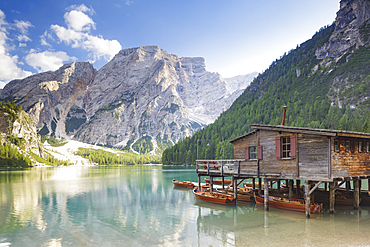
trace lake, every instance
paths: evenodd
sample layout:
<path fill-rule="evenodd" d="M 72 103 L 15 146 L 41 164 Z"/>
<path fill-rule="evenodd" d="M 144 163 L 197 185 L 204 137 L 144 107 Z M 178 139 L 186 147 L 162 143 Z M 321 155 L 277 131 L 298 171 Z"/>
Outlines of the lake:
<path fill-rule="evenodd" d="M 142 166 L 111 166 L 89 167 L 74 166 L 66 167 L 0 170 L 0 247 L 9 246 L 267 246 L 363 246 L 370 245 L 370 207 L 361 207 L 361 210 L 353 210 L 351 206 L 336 206 L 335 214 L 324 213 L 311 215 L 311 219 L 306 219 L 304 213 L 272 208 L 266 213 L 262 206 L 257 206 L 253 203 L 240 203 L 236 206 L 223 206 L 195 200 L 191 190 L 173 188 L 172 179 L 197 181 L 195 167 L 180 167 Z"/>

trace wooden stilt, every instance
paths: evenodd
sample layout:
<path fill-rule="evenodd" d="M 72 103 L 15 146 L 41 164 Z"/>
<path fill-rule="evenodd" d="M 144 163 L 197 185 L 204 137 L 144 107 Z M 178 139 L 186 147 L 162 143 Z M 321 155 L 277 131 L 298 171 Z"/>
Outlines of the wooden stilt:
<path fill-rule="evenodd" d="M 301 191 L 300 187 L 301 185 L 301 181 L 300 180 L 296 180 L 296 187 L 297 185 L 296 191 L 297 197 L 300 197 Z"/>
<path fill-rule="evenodd" d="M 213 178 L 211 175 L 210 180 L 210 192 L 213 193 Z"/>
<path fill-rule="evenodd" d="M 233 178 L 233 182 L 234 196 L 237 201 L 237 179 Z"/>
<path fill-rule="evenodd" d="M 269 180 L 265 179 L 264 180 L 264 208 L 267 212 L 269 209 L 269 200 L 268 202 L 269 196 Z"/>
<path fill-rule="evenodd" d="M 277 180 L 277 186 L 278 194 L 280 194 L 281 193 L 280 188 L 281 183 L 280 180 Z"/>
<path fill-rule="evenodd" d="M 224 176 L 222 176 L 222 189 L 224 189 Z"/>
<path fill-rule="evenodd" d="M 258 194 L 261 194 L 262 192 L 262 178 L 259 178 L 258 190 Z"/>
<path fill-rule="evenodd" d="M 350 192 L 351 186 L 350 181 L 346 181 L 346 193 L 348 194 Z"/>
<path fill-rule="evenodd" d="M 289 180 L 289 199 L 292 199 L 293 197 L 293 180 Z"/>
<path fill-rule="evenodd" d="M 304 188 L 305 192 L 304 196 L 305 202 L 305 210 L 306 218 L 310 218 L 310 204 L 311 204 L 309 192 L 310 192 L 310 185 L 308 180 L 305 180 L 305 184 Z"/>
<path fill-rule="evenodd" d="M 198 190 L 202 191 L 201 184 L 201 177 L 202 176 L 198 175 Z"/>
<path fill-rule="evenodd" d="M 329 185 L 329 195 L 330 193 L 329 198 L 329 213 L 333 214 L 334 213 L 335 197 L 335 184 L 334 182 L 330 182 Z"/>
<path fill-rule="evenodd" d="M 254 192 L 255 190 L 255 178 L 252 178 L 252 188 Z"/>
<path fill-rule="evenodd" d="M 324 187 L 325 185 L 324 190 L 327 191 L 328 191 L 328 183 L 325 183 Z"/>
<path fill-rule="evenodd" d="M 356 209 L 356 211 L 359 207 L 359 198 L 360 192 L 359 179 L 355 179 L 353 180 L 354 188 L 354 209 Z"/>
<path fill-rule="evenodd" d="M 370 191 L 370 179 L 368 179 L 368 191 Z"/>

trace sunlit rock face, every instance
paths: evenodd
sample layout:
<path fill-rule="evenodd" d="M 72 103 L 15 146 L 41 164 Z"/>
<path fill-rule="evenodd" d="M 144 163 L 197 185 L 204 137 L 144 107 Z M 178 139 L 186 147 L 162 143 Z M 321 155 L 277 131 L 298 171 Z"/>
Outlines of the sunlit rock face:
<path fill-rule="evenodd" d="M 355 50 L 368 43 L 369 39 L 370 24 L 369 20 L 370 16 L 370 1 L 366 0 L 342 0 L 340 3 L 340 9 L 337 13 L 337 16 L 335 22 L 335 29 L 329 40 L 326 44 L 316 51 L 316 55 L 318 59 L 333 58 L 338 59 L 346 53 Z"/>
<path fill-rule="evenodd" d="M 337 13 L 334 30 L 328 41 L 315 52 L 316 57 L 323 60 L 319 64 L 315 66 L 313 73 L 321 67 L 330 68 L 328 74 L 342 64 L 347 63 L 354 57 L 354 53 L 358 53 L 366 54 L 370 44 L 370 1 L 366 0 L 342 0 L 340 3 L 340 9 Z M 368 100 L 370 93 L 367 89 L 360 90 L 360 93 L 354 97 L 350 90 L 357 88 L 363 88 L 367 81 L 368 74 L 361 72 L 358 68 L 346 71 L 340 75 L 334 77 L 331 81 L 330 89 L 327 95 L 332 101 L 331 105 L 336 105 L 340 107 L 348 106 L 352 108 L 360 108 L 361 103 Z M 363 64 L 366 60 L 360 61 L 356 57 L 353 61 Z"/>
<path fill-rule="evenodd" d="M 108 63 L 98 71 L 94 70 L 90 63 L 74 63 L 65 65 L 55 72 L 48 72 L 35 75 L 22 80 L 14 80 L 7 85 L 1 93 L 1 98 L 8 98 L 20 104 L 31 114 L 31 118 L 36 122 L 41 134 L 61 136 L 67 138 L 73 138 L 80 141 L 129 149 L 136 146 L 152 144 L 145 150 L 154 152 L 159 149 L 163 149 L 187 136 L 191 136 L 194 132 L 211 123 L 224 111 L 228 109 L 233 102 L 248 85 L 254 76 L 233 78 L 225 81 L 219 74 L 206 71 L 204 58 L 180 58 L 161 49 L 157 46 L 144 46 L 122 50 Z"/>

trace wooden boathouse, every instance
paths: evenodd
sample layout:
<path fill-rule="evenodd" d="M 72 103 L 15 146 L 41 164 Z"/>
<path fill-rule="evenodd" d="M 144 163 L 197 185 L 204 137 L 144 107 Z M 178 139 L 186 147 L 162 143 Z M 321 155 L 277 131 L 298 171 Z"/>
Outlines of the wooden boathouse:
<path fill-rule="evenodd" d="M 296 180 L 296 188 L 301 188 L 300 181 L 304 179 L 304 196 L 306 207 L 306 216 L 310 217 L 309 207 L 313 193 L 320 184 L 325 184 L 325 191 L 329 187 L 329 212 L 334 213 L 335 192 L 342 184 L 346 183 L 347 193 L 350 188 L 350 180 L 353 184 L 353 204 L 355 209 L 359 209 L 361 180 L 367 179 L 369 184 L 370 172 L 370 133 L 295 127 L 253 124 L 249 126 L 254 130 L 230 141 L 234 147 L 234 160 L 197 160 L 196 172 L 197 171 L 199 183 L 202 176 L 211 176 L 211 191 L 213 177 L 232 177 L 235 197 L 237 194 L 237 185 L 245 179 L 252 178 L 253 184 L 255 190 L 255 179 L 259 179 L 258 193 L 262 193 L 261 182 L 264 178 L 264 201 L 265 209 L 268 210 L 269 185 L 276 181 L 280 191 L 280 181 L 284 179 L 289 187 L 289 198 L 293 198 L 294 188 L 294 180 Z"/>

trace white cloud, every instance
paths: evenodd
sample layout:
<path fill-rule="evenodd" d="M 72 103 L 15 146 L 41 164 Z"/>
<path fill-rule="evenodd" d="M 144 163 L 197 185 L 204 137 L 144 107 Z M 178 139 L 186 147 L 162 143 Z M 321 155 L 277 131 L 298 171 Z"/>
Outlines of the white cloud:
<path fill-rule="evenodd" d="M 24 35 L 18 35 L 17 38 L 17 40 L 21 42 L 24 41 L 24 42 L 31 41 L 31 40 L 28 36 Z"/>
<path fill-rule="evenodd" d="M 78 58 L 68 56 L 66 52 L 61 51 L 55 52 L 50 51 L 38 52 L 38 54 L 35 50 L 31 49 L 29 54 L 25 57 L 25 59 L 27 63 L 28 64 L 34 68 L 39 72 L 49 71 L 49 70 L 53 71 L 58 69 L 62 66 L 64 61 L 68 61 L 75 60 Z"/>
<path fill-rule="evenodd" d="M 73 10 L 70 12 L 65 13 L 64 18 L 67 25 L 69 29 L 72 29 L 76 31 L 90 31 L 91 28 L 95 29 L 95 24 L 91 18 L 82 12 L 80 11 Z"/>
<path fill-rule="evenodd" d="M 24 41 L 24 42 L 31 41 L 31 39 L 27 36 L 28 32 L 28 29 L 31 27 L 35 27 L 28 21 L 23 21 L 15 20 L 14 26 L 19 30 L 21 34 L 17 36 L 17 40 L 21 42 Z"/>
<path fill-rule="evenodd" d="M 134 2 L 129 0 L 128 0 L 124 3 L 128 6 L 129 6 Z"/>
<path fill-rule="evenodd" d="M 79 5 L 72 5 L 67 8 L 65 8 L 69 11 L 75 10 L 78 11 L 90 14 L 91 15 L 92 15 L 96 12 L 94 10 L 90 5 L 90 8 L 87 7 L 83 4 Z"/>
<path fill-rule="evenodd" d="M 26 47 L 28 45 L 25 43 L 19 43 L 19 47 Z"/>
<path fill-rule="evenodd" d="M 15 24 L 14 25 L 19 29 L 22 34 L 27 34 L 30 27 L 35 27 L 28 21 L 23 21 L 15 20 Z"/>
<path fill-rule="evenodd" d="M 7 52 L 9 46 L 6 41 L 10 39 L 7 36 L 7 29 L 10 26 L 5 19 L 5 15 L 0 9 L 0 65 L 1 63 L 0 70 L 0 88 L 3 88 L 10 80 L 23 78 L 32 74 L 31 72 L 25 71 L 18 67 L 19 62 L 18 61 L 18 55 L 13 56 Z"/>
<path fill-rule="evenodd" d="M 50 39 L 53 40 L 52 35 L 46 31 L 45 31 L 43 35 L 40 36 L 40 41 L 41 45 L 50 46 L 51 48 L 51 46 L 46 40 L 46 39 Z"/>
<path fill-rule="evenodd" d="M 104 39 L 101 35 L 97 36 L 91 35 L 90 32 L 91 28 L 95 30 L 95 24 L 93 20 L 88 16 L 84 13 L 94 13 L 93 8 L 88 8 L 83 4 L 78 6 L 74 5 L 68 8 L 72 10 L 63 15 L 68 28 L 57 25 L 51 25 L 50 29 L 52 30 L 54 34 L 58 37 L 59 41 L 71 46 L 73 48 L 81 48 L 91 53 L 88 55 L 92 59 L 91 62 L 94 62 L 102 58 L 108 60 L 118 53 L 122 48 L 121 44 L 116 40 L 110 40 Z M 42 39 L 41 42 L 47 43 L 45 39 Z"/>

